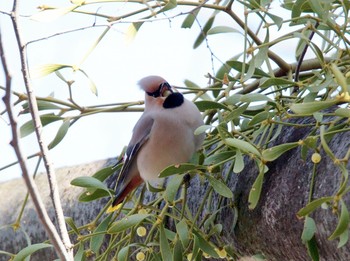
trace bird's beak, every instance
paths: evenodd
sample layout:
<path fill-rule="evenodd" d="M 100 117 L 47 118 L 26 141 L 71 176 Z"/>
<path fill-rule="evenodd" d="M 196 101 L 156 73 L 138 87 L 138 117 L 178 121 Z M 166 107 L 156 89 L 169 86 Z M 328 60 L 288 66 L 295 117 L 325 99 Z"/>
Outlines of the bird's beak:
<path fill-rule="evenodd" d="M 171 94 L 175 92 L 173 91 L 171 86 L 166 82 L 162 84 L 160 91 L 162 97 L 167 97 Z"/>

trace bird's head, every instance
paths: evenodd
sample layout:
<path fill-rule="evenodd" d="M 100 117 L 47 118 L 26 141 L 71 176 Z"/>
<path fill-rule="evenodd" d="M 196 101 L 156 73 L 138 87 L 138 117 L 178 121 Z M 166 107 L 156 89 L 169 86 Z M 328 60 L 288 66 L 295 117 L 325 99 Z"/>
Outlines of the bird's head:
<path fill-rule="evenodd" d="M 149 76 L 142 79 L 138 82 L 140 86 L 145 92 L 145 96 L 146 108 L 154 106 L 161 106 L 165 108 L 171 108 L 180 106 L 183 102 L 183 97 L 181 93 L 175 92 L 171 86 L 166 80 L 159 76 Z"/>

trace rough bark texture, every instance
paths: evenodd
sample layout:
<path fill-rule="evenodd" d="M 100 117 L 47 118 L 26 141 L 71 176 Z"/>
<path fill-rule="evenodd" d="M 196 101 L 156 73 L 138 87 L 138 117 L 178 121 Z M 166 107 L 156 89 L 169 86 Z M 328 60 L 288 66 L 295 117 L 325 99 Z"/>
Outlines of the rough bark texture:
<path fill-rule="evenodd" d="M 293 260 L 297 261 L 310 260 L 307 251 L 300 238 L 304 222 L 296 217 L 297 211 L 307 203 L 313 166 L 309 156 L 307 161 L 302 161 L 300 155 L 300 147 L 284 154 L 277 160 L 269 165 L 269 171 L 265 176 L 261 198 L 255 210 L 248 210 L 248 194 L 257 175 L 257 169 L 254 163 L 248 159 L 244 171 L 239 174 L 229 173 L 229 186 L 234 193 L 236 205 L 238 209 L 238 222 L 233 228 L 234 212 L 231 208 L 224 209 L 215 222 L 223 224 L 223 240 L 232 245 L 243 255 L 264 254 L 268 260 Z M 77 225 L 86 224 L 93 219 L 108 199 L 103 199 L 93 203 L 81 203 L 76 200 L 82 190 L 69 184 L 75 177 L 94 174 L 97 170 L 113 164 L 115 160 L 106 160 L 78 166 L 59 169 L 57 173 L 65 215 L 73 218 Z M 335 228 L 338 218 L 329 210 L 319 209 L 311 216 L 317 221 L 317 242 L 320 252 L 321 260 L 350 260 L 350 245 L 348 242 L 342 249 L 337 249 L 337 240 L 331 241 L 327 239 Z M 0 184 L 0 227 L 14 222 L 25 195 L 26 191 L 23 181 L 19 179 Z M 340 171 L 326 154 L 322 153 L 322 160 L 317 166 L 314 197 L 329 196 L 335 193 L 341 178 Z M 31 202 L 25 208 L 21 225 L 33 243 L 42 242 L 47 238 L 39 222 Z M 27 245 L 24 233 L 19 230 L 14 232 L 12 228 L 1 228 L 0 233 L 0 249 L 14 253 Z M 338 158 L 343 158 L 350 145 L 350 132 L 336 134 L 328 144 Z M 190 209 L 194 210 L 198 208 L 198 204 L 208 185 L 195 178 L 190 182 L 188 202 Z M 279 137 L 274 143 L 281 144 L 303 139 L 308 135 L 309 130 L 289 127 L 285 127 Z M 45 175 L 40 175 L 36 180 L 51 216 L 53 212 L 50 206 L 49 192 Z M 51 260 L 55 258 L 52 252 L 45 250 L 33 256 L 32 260 Z M 4 256 L 0 255 L 0 260 L 8 260 Z M 155 195 L 147 193 L 146 199 Z M 349 204 L 349 194 L 345 201 Z M 113 179 L 106 182 L 113 184 Z"/>

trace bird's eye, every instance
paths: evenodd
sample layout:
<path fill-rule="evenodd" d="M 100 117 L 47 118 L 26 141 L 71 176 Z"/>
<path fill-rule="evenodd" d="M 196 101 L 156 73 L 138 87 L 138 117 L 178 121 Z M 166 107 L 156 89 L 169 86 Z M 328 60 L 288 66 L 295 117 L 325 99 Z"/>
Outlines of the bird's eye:
<path fill-rule="evenodd" d="M 160 84 L 158 89 L 156 91 L 152 92 L 146 92 L 147 94 L 148 95 L 153 97 L 156 98 L 161 96 L 163 88 L 171 89 L 171 87 L 168 82 L 165 82 Z"/>

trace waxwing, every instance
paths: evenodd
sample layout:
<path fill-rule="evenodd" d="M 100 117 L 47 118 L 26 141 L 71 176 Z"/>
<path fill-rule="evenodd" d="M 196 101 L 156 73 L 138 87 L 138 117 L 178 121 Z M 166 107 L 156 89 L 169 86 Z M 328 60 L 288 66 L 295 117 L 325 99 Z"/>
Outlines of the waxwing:
<path fill-rule="evenodd" d="M 130 192 L 144 181 L 148 182 L 157 179 L 161 171 L 170 165 L 188 162 L 191 158 L 195 151 L 201 148 L 205 134 L 195 135 L 194 133 L 197 128 L 204 124 L 200 113 L 196 106 L 190 101 L 184 98 L 182 94 L 174 90 L 168 82 L 159 76 L 149 76 L 139 80 L 139 85 L 145 92 L 145 108 L 142 115 L 134 127 L 132 137 L 127 148 L 123 166 L 118 176 L 116 194 L 109 212 L 114 210 Z"/>

